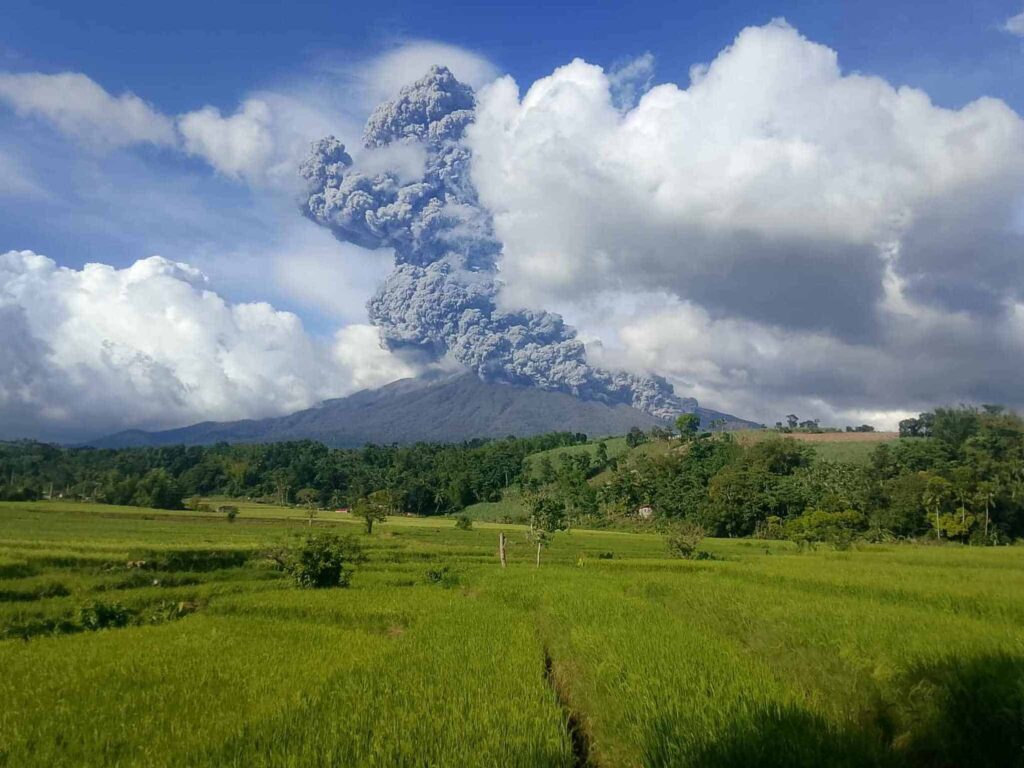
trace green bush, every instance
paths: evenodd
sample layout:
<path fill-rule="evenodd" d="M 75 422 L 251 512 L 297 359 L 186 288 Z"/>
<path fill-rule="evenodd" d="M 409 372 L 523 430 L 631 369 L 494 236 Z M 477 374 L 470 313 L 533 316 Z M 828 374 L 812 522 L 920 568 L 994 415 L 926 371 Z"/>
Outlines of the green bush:
<path fill-rule="evenodd" d="M 284 570 L 291 574 L 299 588 L 314 588 L 345 587 L 349 585 L 355 564 L 362 561 L 363 557 L 361 548 L 356 540 L 350 536 L 342 537 L 332 533 L 318 533 L 306 537 L 300 546 L 289 552 L 279 553 L 274 557 Z"/>
<path fill-rule="evenodd" d="M 708 555 L 697 550 L 699 545 L 705 536 L 705 529 L 698 524 L 690 521 L 682 521 L 671 525 L 666 534 L 666 544 L 671 555 L 686 559 L 704 559 Z"/>
<path fill-rule="evenodd" d="M 224 514 L 229 522 L 233 522 L 237 516 L 239 511 L 238 507 L 233 505 L 220 505 L 217 510 L 219 513 Z"/>
<path fill-rule="evenodd" d="M 841 550 L 848 549 L 855 537 L 867 528 L 867 519 L 862 513 L 852 510 L 833 512 L 813 509 L 786 522 L 785 527 L 788 538 L 803 546 L 822 542 L 830 544 Z"/>
<path fill-rule="evenodd" d="M 456 519 L 455 527 L 458 529 L 467 531 L 472 529 L 473 525 L 473 520 L 468 514 L 460 514 Z"/>
<path fill-rule="evenodd" d="M 79 622 L 85 630 L 97 630 L 114 627 L 125 627 L 133 616 L 128 609 L 119 603 L 115 602 L 109 604 L 98 601 L 94 601 L 79 608 Z"/>

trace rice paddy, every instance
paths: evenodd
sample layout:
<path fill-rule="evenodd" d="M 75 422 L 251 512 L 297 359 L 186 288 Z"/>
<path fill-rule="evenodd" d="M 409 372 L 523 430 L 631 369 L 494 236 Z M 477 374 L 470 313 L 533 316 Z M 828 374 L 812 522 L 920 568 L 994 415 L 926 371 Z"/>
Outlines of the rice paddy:
<path fill-rule="evenodd" d="M 522 527 L 478 522 L 465 532 L 448 519 L 392 518 L 367 537 L 349 516 L 322 511 L 310 526 L 301 509 L 242 504 L 234 523 L 217 514 L 41 502 L 0 505 L 0 766 L 1003 766 L 1024 765 L 1024 548 L 895 545 L 801 552 L 787 542 L 705 540 L 714 560 L 670 560 L 659 535 L 579 530 L 557 534 L 537 570 Z M 311 529 L 354 532 L 368 555 L 347 589 L 299 590 L 262 553 Z M 509 568 L 500 568 L 495 552 L 499 530 L 509 535 Z"/>

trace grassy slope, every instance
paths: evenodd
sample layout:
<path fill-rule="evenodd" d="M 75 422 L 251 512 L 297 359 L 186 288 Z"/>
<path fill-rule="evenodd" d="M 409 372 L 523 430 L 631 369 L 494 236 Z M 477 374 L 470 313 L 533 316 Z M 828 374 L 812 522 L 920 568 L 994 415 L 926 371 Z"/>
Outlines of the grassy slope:
<path fill-rule="evenodd" d="M 621 457 L 629 451 L 624 437 L 609 437 L 602 440 L 596 440 L 580 445 L 561 447 L 535 453 L 526 458 L 531 472 L 534 477 L 539 477 L 541 462 L 546 456 L 556 468 L 561 455 L 573 455 L 586 454 L 592 458 L 596 455 L 597 447 L 600 442 L 605 442 L 609 457 Z"/>
<path fill-rule="evenodd" d="M 364 541 L 370 557 L 348 590 L 301 592 L 259 562 L 213 571 L 167 573 L 125 569 L 125 560 L 147 550 L 152 558 L 181 549 L 257 550 L 305 530 L 301 510 L 247 506 L 233 525 L 216 515 L 49 503 L 0 506 L 0 628 L 33 618 L 73 617 L 79 605 L 98 598 L 135 608 L 191 600 L 200 610 L 175 622 L 0 642 L 0 765 L 284 766 L 299 765 L 569 766 L 574 761 L 564 711 L 572 710 L 596 765 L 1015 765 L 1024 736 L 1011 695 L 1024 681 L 1024 548 L 868 547 L 860 551 L 798 553 L 788 544 L 721 540 L 705 543 L 719 560 L 696 562 L 665 560 L 662 542 L 654 535 L 580 531 L 557 535 L 538 572 L 521 528 L 481 524 L 462 532 L 449 520 L 392 519 Z M 510 534 L 510 567 L 503 572 L 494 561 L 497 529 Z M 425 571 L 447 566 L 456 574 L 448 589 L 428 583 Z M 356 530 L 349 518 L 320 516 L 317 529 Z M 69 594 L 44 598 L 41 587 L 55 583 Z"/>
<path fill-rule="evenodd" d="M 891 432 L 876 432 L 872 433 L 794 433 L 782 436 L 787 437 L 811 444 L 819 458 L 831 461 L 861 465 L 867 465 L 871 453 L 879 443 L 898 439 L 898 434 Z M 735 433 L 743 444 L 749 444 L 774 437 L 779 436 L 777 432 L 770 430 L 752 430 Z"/>

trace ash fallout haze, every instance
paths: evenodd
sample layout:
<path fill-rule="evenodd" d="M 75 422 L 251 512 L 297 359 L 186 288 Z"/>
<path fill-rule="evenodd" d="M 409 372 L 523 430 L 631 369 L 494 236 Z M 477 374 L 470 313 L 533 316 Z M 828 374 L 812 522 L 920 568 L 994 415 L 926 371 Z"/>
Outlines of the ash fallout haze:
<path fill-rule="evenodd" d="M 279 417 L 398 379 L 472 373 L 484 381 L 555 392 L 667 419 L 701 405 L 771 424 L 789 412 L 831 423 L 868 423 L 890 428 L 906 416 L 949 402 L 1024 404 L 1024 7 L 1014 2 L 932 3 L 657 5 L 622 12 L 566 7 L 499 9 L 386 4 L 363 8 L 317 3 L 126 8 L 114 3 L 64 4 L 14 2 L 0 31 L 0 435 L 78 442 L 129 429 L 167 430 L 199 422 Z"/>

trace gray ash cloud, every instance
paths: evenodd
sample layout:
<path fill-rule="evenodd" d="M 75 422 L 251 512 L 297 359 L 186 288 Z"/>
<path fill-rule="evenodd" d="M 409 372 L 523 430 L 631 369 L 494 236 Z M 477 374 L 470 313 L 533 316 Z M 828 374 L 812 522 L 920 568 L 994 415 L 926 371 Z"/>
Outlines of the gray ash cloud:
<path fill-rule="evenodd" d="M 382 342 L 392 350 L 415 350 L 434 359 L 448 354 L 483 378 L 571 393 L 583 398 L 630 405 L 664 418 L 696 408 L 696 400 L 676 397 L 670 384 L 660 377 L 608 371 L 588 365 L 584 345 L 560 315 L 544 311 L 498 309 L 497 259 L 501 250 L 490 214 L 479 202 L 470 174 L 471 153 L 463 141 L 464 131 L 474 118 L 474 92 L 444 67 L 433 67 L 424 78 L 402 89 L 396 99 L 377 106 L 367 123 L 363 139 L 368 152 L 386 152 L 388 148 L 415 147 L 424 151 L 422 174 L 412 180 L 398 170 L 362 170 L 339 140 L 330 135 L 316 143 L 300 170 L 310 190 L 302 213 L 329 230 L 340 240 L 370 249 L 392 248 L 397 266 L 368 304 L 370 321 L 380 329 Z"/>

